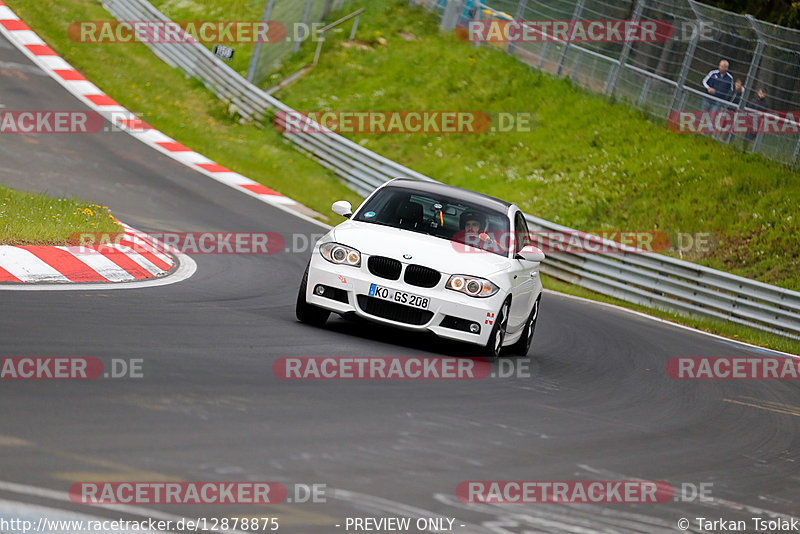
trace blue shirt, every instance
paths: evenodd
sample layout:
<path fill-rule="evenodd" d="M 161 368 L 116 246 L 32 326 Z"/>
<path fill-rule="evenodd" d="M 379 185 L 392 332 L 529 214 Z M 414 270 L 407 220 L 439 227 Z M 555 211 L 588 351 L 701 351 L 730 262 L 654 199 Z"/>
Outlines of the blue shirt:
<path fill-rule="evenodd" d="M 711 70 L 702 81 L 703 85 L 706 89 L 713 88 L 715 92 L 713 96 L 722 99 L 730 99 L 734 91 L 734 80 L 730 73 L 721 74 L 719 70 Z"/>

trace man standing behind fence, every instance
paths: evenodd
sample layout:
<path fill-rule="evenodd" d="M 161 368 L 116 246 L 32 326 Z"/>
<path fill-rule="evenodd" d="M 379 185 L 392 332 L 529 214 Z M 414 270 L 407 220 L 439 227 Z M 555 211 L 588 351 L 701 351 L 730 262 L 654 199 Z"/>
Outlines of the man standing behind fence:
<path fill-rule="evenodd" d="M 724 105 L 718 99 L 729 101 L 734 94 L 734 79 L 728 71 L 729 64 L 727 60 L 721 60 L 718 69 L 712 70 L 707 74 L 702 83 L 706 90 L 713 98 L 705 98 L 703 102 L 703 107 L 702 111 L 709 111 L 714 112 L 721 109 Z"/>

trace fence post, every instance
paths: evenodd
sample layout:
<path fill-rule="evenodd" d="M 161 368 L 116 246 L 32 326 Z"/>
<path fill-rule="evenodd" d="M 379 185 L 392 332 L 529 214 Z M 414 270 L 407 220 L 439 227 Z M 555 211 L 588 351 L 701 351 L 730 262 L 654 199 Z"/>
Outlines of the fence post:
<path fill-rule="evenodd" d="M 678 109 L 679 105 L 690 66 L 698 43 L 701 32 L 696 31 L 690 43 L 681 68 L 670 108 L 667 114 L 667 117 L 673 111 Z M 702 22 L 701 18 L 691 2 L 688 3 L 694 12 L 697 19 L 697 29 Z"/>
<path fill-rule="evenodd" d="M 541 52 L 539 64 L 538 69 L 543 70 L 544 65 L 548 48 L 549 43 L 546 39 L 541 48 Z"/>
<path fill-rule="evenodd" d="M 644 107 L 650 88 L 652 81 L 652 77 L 646 77 L 642 87 L 642 90 L 638 99 L 637 105 L 641 108 Z"/>
<path fill-rule="evenodd" d="M 515 15 L 514 20 L 522 22 L 524 19 L 524 13 L 527 6 L 527 0 L 520 0 L 518 6 L 517 11 Z M 509 41 L 507 49 L 507 54 L 513 55 L 516 46 L 513 41 Z"/>
<path fill-rule="evenodd" d="M 757 71 L 763 52 L 765 45 L 765 41 L 761 32 L 755 23 L 755 19 L 749 14 L 745 16 L 758 36 L 758 41 L 755 49 L 754 54 L 747 73 L 742 96 L 739 104 L 738 109 L 743 109 L 751 94 L 753 85 L 753 81 Z"/>
<path fill-rule="evenodd" d="M 253 81 L 262 43 L 260 41 L 255 43 L 253 51 L 250 59 L 247 77 L 247 81 L 252 83 Z M 266 23 L 269 20 L 274 3 L 274 0 L 267 0 L 266 2 L 264 11 L 262 17 L 262 22 Z"/>
<path fill-rule="evenodd" d="M 570 44 L 571 35 L 568 33 L 568 38 L 565 44 L 560 57 L 556 75 L 560 76 L 562 72 L 566 57 Z M 571 19 L 574 23 L 581 15 L 584 3 L 584 0 L 578 0 Z"/>
<path fill-rule="evenodd" d="M 440 27 L 441 31 L 446 32 L 454 30 L 457 27 L 460 16 L 464 9 L 465 0 L 448 0 L 445 7 L 444 13 L 443 13 Z"/>
<path fill-rule="evenodd" d="M 308 21 L 308 18 L 312 1 L 313 0 L 306 0 L 304 11 L 302 16 L 302 20 L 300 21 L 301 25 L 305 25 Z M 294 44 L 293 48 L 293 52 L 297 52 L 301 45 L 301 40 L 298 39 Z M 311 35 L 310 30 L 309 31 L 309 35 Z"/>
<path fill-rule="evenodd" d="M 583 57 L 584 57 L 582 53 L 578 52 L 575 59 L 571 75 L 571 80 L 574 84 L 578 85 L 578 73 Z"/>
<path fill-rule="evenodd" d="M 610 71 L 605 90 L 606 94 L 610 94 L 614 91 L 618 76 L 625 64 L 632 48 L 632 41 L 626 41 L 621 52 L 618 63 L 612 66 Z M 640 20 L 645 0 L 637 0 L 631 18 L 636 21 Z"/>

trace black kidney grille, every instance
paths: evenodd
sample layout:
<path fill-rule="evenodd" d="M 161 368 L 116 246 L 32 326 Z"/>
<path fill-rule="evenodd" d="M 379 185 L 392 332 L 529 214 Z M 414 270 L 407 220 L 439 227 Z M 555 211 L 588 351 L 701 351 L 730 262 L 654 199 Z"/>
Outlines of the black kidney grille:
<path fill-rule="evenodd" d="M 392 302 L 364 295 L 357 295 L 358 306 L 367 314 L 403 323 L 414 325 L 423 325 L 428 323 L 433 316 L 433 312 L 427 310 L 423 310 Z"/>
<path fill-rule="evenodd" d="M 439 282 L 441 278 L 441 274 L 437 271 L 423 266 L 411 264 L 413 265 L 407 265 L 404 276 L 404 281 L 409 284 L 421 287 L 430 288 L 435 287 Z"/>
<path fill-rule="evenodd" d="M 398 280 L 400 277 L 402 266 L 400 261 L 390 258 L 379 256 L 371 256 L 368 260 L 368 270 L 374 275 L 383 278 L 394 280 Z"/>

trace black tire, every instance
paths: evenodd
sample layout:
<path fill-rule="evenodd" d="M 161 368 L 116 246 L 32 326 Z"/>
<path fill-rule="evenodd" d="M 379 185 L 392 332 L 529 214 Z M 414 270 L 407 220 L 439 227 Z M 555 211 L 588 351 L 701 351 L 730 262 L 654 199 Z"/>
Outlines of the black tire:
<path fill-rule="evenodd" d="M 308 303 L 306 300 L 307 282 L 310 263 L 306 268 L 298 293 L 296 304 L 296 316 L 298 320 L 304 323 L 316 326 L 323 326 L 329 317 L 331 312 Z"/>
<path fill-rule="evenodd" d="M 529 316 L 526 322 L 523 333 L 519 340 L 513 345 L 512 345 L 510 350 L 514 354 L 522 356 L 526 356 L 531 346 L 539 314 L 539 307 L 541 299 L 541 294 L 536 300 Z"/>
<path fill-rule="evenodd" d="M 509 311 L 510 309 L 510 300 L 506 300 L 501 307 L 497 314 L 497 318 L 492 329 L 489 339 L 483 349 L 484 356 L 490 361 L 494 362 L 498 360 L 502 351 L 502 345 L 505 338 Z"/>

